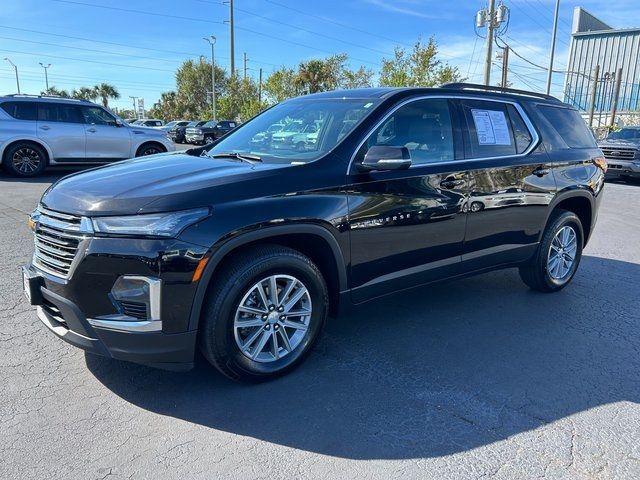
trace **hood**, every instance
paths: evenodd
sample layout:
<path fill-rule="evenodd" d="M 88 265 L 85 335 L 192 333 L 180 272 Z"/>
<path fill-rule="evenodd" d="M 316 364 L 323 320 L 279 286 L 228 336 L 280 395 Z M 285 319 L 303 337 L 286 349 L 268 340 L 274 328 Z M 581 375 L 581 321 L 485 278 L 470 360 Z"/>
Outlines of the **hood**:
<path fill-rule="evenodd" d="M 636 141 L 623 139 L 604 139 L 599 143 L 599 147 L 606 146 L 615 147 L 619 147 L 638 148 L 640 145 L 640 141 Z"/>
<path fill-rule="evenodd" d="M 52 210 L 79 215 L 121 215 L 192 208 L 215 204 L 217 190 L 224 185 L 234 184 L 257 176 L 274 174 L 276 170 L 290 166 L 285 164 L 251 164 L 233 160 L 199 157 L 181 153 L 166 153 L 138 158 L 70 175 L 53 184 L 44 194 L 41 201 L 44 206 Z"/>
<path fill-rule="evenodd" d="M 158 136 L 164 136 L 166 132 L 159 127 L 153 127 L 133 125 L 129 125 L 129 129 L 130 128 L 134 134 L 142 134 Z"/>

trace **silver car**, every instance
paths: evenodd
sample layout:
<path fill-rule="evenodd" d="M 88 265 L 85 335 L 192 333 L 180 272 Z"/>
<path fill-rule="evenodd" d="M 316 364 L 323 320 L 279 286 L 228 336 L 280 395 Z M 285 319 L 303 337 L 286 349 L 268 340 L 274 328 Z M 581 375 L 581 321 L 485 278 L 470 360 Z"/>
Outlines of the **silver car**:
<path fill-rule="evenodd" d="M 47 165 L 76 164 L 98 164 L 175 150 L 174 144 L 163 130 L 127 124 L 105 108 L 88 101 L 68 99 L 56 97 L 16 95 L 0 97 L 0 163 L 6 171 L 19 176 L 28 177 L 39 175 Z"/>

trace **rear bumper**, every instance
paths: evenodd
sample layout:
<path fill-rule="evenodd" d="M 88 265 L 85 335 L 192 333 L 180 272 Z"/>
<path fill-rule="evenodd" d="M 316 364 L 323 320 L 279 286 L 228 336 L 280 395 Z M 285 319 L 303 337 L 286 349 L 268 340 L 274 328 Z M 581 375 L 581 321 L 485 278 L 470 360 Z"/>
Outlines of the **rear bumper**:
<path fill-rule="evenodd" d="M 38 317 L 53 334 L 68 343 L 89 352 L 107 357 L 174 371 L 186 371 L 193 367 L 197 331 L 171 334 L 159 332 L 127 332 L 93 326 L 74 303 L 42 286 L 40 287 L 43 303 L 37 307 Z"/>

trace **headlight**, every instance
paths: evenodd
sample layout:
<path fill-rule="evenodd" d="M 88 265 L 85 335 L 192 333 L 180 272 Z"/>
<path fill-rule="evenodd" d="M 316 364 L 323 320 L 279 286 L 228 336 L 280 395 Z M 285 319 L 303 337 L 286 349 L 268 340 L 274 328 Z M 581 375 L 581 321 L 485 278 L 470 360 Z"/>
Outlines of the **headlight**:
<path fill-rule="evenodd" d="M 120 216 L 100 217 L 93 217 L 92 221 L 95 232 L 102 233 L 120 235 L 136 235 L 170 237 L 174 237 L 187 227 L 204 219 L 210 214 L 210 208 L 198 208 L 196 209 L 173 212 L 149 214 Z"/>

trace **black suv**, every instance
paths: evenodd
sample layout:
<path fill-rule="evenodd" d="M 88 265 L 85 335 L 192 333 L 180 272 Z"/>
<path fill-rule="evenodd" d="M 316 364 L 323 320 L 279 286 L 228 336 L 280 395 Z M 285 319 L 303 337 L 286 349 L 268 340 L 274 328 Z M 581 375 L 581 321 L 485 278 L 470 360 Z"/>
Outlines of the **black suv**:
<path fill-rule="evenodd" d="M 169 136 L 175 143 L 186 143 L 185 133 L 186 135 L 186 129 L 189 128 L 201 127 L 207 123 L 206 121 L 193 121 L 189 122 L 180 122 L 167 132 Z"/>
<path fill-rule="evenodd" d="M 187 142 L 193 144 L 209 144 L 220 138 L 233 130 L 238 126 L 238 123 L 234 121 L 213 121 L 213 120 L 205 123 L 201 126 L 187 128 L 185 135 Z"/>
<path fill-rule="evenodd" d="M 29 220 L 35 233 L 35 252 L 31 266 L 24 267 L 24 287 L 42 322 L 61 339 L 89 351 L 111 357 L 169 369 L 191 368 L 197 347 L 224 375 L 258 382 L 290 371 L 306 357 L 319 335 L 327 315 L 336 316 L 341 308 L 411 287 L 506 267 L 517 267 L 524 282 L 534 290 L 553 293 L 570 283 L 595 223 L 607 165 L 578 111 L 549 96 L 456 83 L 441 88 L 361 89 L 317 94 L 288 100 L 259 115 L 213 144 L 179 153 L 161 154 L 74 174 L 61 179 L 46 192 Z M 286 121 L 318 126 L 318 139 L 303 150 L 273 148 L 267 141 L 255 147 L 254 136 Z"/>

